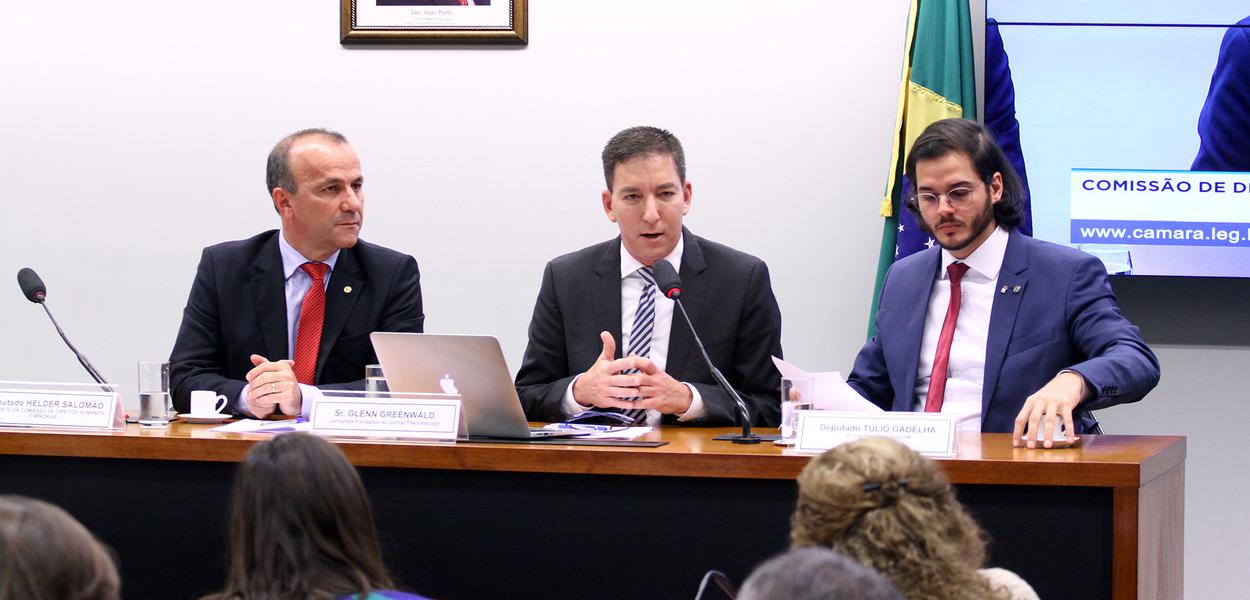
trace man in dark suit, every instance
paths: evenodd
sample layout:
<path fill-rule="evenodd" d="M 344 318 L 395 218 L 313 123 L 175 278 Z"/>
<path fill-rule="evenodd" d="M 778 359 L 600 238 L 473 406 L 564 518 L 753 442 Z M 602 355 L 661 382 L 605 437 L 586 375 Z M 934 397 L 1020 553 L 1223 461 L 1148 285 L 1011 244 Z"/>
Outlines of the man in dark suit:
<path fill-rule="evenodd" d="M 318 388 L 363 388 L 364 366 L 377 361 L 368 336 L 373 331 L 422 331 L 424 319 L 417 263 L 412 257 L 358 239 L 364 212 L 363 178 L 357 154 L 340 133 L 312 128 L 289 135 L 275 146 L 268 159 L 266 182 L 283 227 L 250 238 L 207 247 L 203 252 L 170 361 L 173 399 L 177 411 L 188 412 L 191 390 L 210 390 L 228 397 L 233 413 L 261 418 L 276 414 L 305 415 Z"/>
<path fill-rule="evenodd" d="M 896 262 L 886 275 L 877 316 L 877 335 L 861 349 L 847 383 L 886 410 L 961 413 L 981 412 L 982 432 L 1014 432 L 1014 443 L 1034 447 L 1040 427 L 1044 447 L 1051 447 L 1060 418 L 1069 432 L 1084 433 L 1097 428 L 1090 411 L 1140 399 L 1159 382 L 1159 363 L 1133 325 L 1121 315 L 1099 259 L 1070 248 L 1037 240 L 1013 230 L 1020 219 L 1021 184 L 988 130 L 971 120 L 949 119 L 934 123 L 918 137 L 907 158 L 906 171 L 914 187 L 905 203 L 937 245 Z"/>
<path fill-rule="evenodd" d="M 515 383 L 529 419 L 559 421 L 591 415 L 639 424 L 679 423 L 696 425 L 728 425 L 740 422 L 735 402 L 716 385 L 672 301 L 657 293 L 650 267 L 663 259 L 677 267 L 682 281 L 682 301 L 712 360 L 747 404 L 753 424 L 776 426 L 779 420 L 779 374 L 769 357 L 780 354 L 780 314 L 771 286 L 767 266 L 759 259 L 692 234 L 681 225 L 691 205 L 692 185 L 685 177 L 684 153 L 677 138 L 665 130 L 638 126 L 619 133 L 609 141 L 602 154 L 607 189 L 602 192 L 603 210 L 620 231 L 620 237 L 556 258 L 547 264 L 529 330 L 529 343 Z"/>

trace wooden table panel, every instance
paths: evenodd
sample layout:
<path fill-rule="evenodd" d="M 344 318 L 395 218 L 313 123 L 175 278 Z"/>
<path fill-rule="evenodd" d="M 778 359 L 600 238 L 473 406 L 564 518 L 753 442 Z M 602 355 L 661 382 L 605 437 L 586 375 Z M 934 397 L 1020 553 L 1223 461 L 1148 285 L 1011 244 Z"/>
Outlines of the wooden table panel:
<path fill-rule="evenodd" d="M 335 440 L 356 466 L 504 471 L 766 479 L 793 479 L 811 457 L 773 444 L 742 445 L 710 439 L 736 429 L 722 428 L 667 428 L 651 432 L 641 439 L 669 442 L 658 448 L 470 443 L 436 443 L 342 439 Z M 1139 486 L 1181 464 L 1185 457 L 1184 438 L 1157 436 L 1086 436 L 1084 443 L 1074 448 L 1053 450 L 1012 448 L 1009 434 L 963 435 L 956 457 L 937 459 L 954 483 L 1116 487 Z M 210 431 L 214 426 L 174 423 L 167 429 L 146 429 L 131 423 L 124 432 L 71 432 L 33 429 L 9 430 L 15 435 L 0 435 L 0 454 L 238 462 L 255 441 L 266 439 L 266 434 L 223 434 Z"/>
<path fill-rule="evenodd" d="M 643 438 L 668 442 L 656 448 L 470 443 L 445 444 L 347 439 L 334 440 L 361 472 L 379 509 L 379 519 L 395 519 L 416 502 L 442 513 L 444 530 L 405 521 L 387 551 L 399 555 L 397 570 L 421 583 L 420 591 L 450 598 L 488 597 L 491 587 L 467 572 L 456 574 L 465 556 L 481 551 L 483 540 L 459 539 L 480 520 L 490 524 L 488 535 L 507 542 L 490 548 L 500 573 L 526 577 L 546 597 L 566 597 L 587 583 L 559 574 L 525 549 L 518 536 L 557 530 L 579 535 L 568 513 L 601 505 L 644 522 L 665 542 L 658 548 L 645 536 L 611 551 L 643 556 L 651 577 L 615 590 L 620 596 L 690 597 L 694 590 L 681 589 L 699 563 L 689 560 L 692 553 L 741 581 L 751 565 L 784 547 L 786 522 L 793 505 L 794 478 L 811 457 L 772 444 L 738 445 L 711 439 L 732 429 L 670 428 L 655 431 Z M 991 556 L 1025 576 L 1046 597 L 1062 592 L 1068 597 L 1165 598 L 1182 596 L 1184 437 L 1088 436 L 1076 449 L 1012 449 L 1007 434 L 962 436 L 957 456 L 938 459 L 964 501 L 992 535 Z M 28 429 L 0 430 L 0 454 L 25 458 L 0 461 L 0 481 L 10 491 L 33 494 L 76 508 L 75 513 L 121 551 L 132 544 L 137 552 L 151 552 L 150 542 L 103 516 L 127 514 L 126 507 L 96 507 L 78 483 L 98 487 L 100 498 L 125 498 L 129 491 L 158 496 L 185 472 L 201 492 L 176 495 L 187 506 L 170 508 L 171 520 L 186 511 L 202 513 L 205 520 L 185 532 L 224 554 L 221 532 L 231 469 L 264 434 L 219 434 L 210 426 L 175 423 L 163 430 L 133 426 L 115 432 L 69 432 Z M 123 553 L 123 568 L 131 598 L 171 592 L 175 598 L 211 590 L 213 572 L 193 588 L 170 591 L 167 579 L 144 581 L 136 559 Z M 1033 544 L 1034 539 L 1054 538 L 1056 534 L 1085 536 L 1080 556 L 1067 556 L 1069 571 L 1084 571 L 1094 581 L 1074 594 L 1067 582 L 1055 581 L 1050 568 L 1069 540 Z M 59 482 L 44 472 L 59 469 L 85 481 Z M 489 514 L 502 501 L 524 514 Z M 428 557 L 431 545 L 444 548 L 447 556 Z M 413 543 L 428 555 L 415 560 Z M 731 540 L 753 540 L 737 550 Z M 680 507 L 682 515 L 667 514 L 668 506 Z M 455 504 L 444 506 L 441 498 L 455 498 Z M 165 509 L 148 502 L 145 511 Z M 204 552 L 194 545 L 180 551 Z"/>

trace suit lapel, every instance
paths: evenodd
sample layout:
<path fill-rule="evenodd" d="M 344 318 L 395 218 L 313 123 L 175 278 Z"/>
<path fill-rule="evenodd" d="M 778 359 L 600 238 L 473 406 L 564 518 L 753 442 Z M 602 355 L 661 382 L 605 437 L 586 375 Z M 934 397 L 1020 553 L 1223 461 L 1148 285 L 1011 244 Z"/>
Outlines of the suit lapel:
<path fill-rule="evenodd" d="M 340 334 L 349 315 L 357 299 L 363 292 L 363 278 L 359 263 L 355 256 L 357 248 L 346 248 L 341 251 L 331 274 L 330 281 L 326 291 L 326 310 L 318 354 L 315 380 L 319 380 L 328 356 Z"/>
<path fill-rule="evenodd" d="M 594 268 L 594 273 L 598 276 L 590 283 L 593 287 L 590 292 L 589 304 L 594 307 L 595 328 L 599 331 L 609 331 L 617 345 L 616 358 L 621 357 L 624 350 L 622 342 L 621 306 L 620 237 L 608 244 Z"/>
<path fill-rule="evenodd" d="M 896 392 L 892 410 L 909 412 L 913 410 L 916 400 L 915 389 L 928 305 L 941 263 L 941 253 L 935 248 L 920 267 L 924 277 L 900 277 L 899 284 L 904 287 L 897 292 L 898 297 L 907 299 L 914 298 L 912 302 L 905 304 L 906 310 L 899 316 L 903 319 L 900 351 L 899 355 L 909 357 L 907 362 L 902 366 L 903 384 Z"/>
<path fill-rule="evenodd" d="M 700 322 L 700 316 L 708 295 L 709 279 L 706 275 L 707 264 L 697 237 L 683 227 L 684 248 L 679 272 L 682 285 L 682 303 L 693 325 L 697 328 Z M 679 381 L 687 374 L 687 363 L 694 346 L 693 338 L 680 313 L 680 309 L 674 306 L 669 335 L 666 372 Z"/>
<path fill-rule="evenodd" d="M 1019 309 L 1027 287 L 1028 254 L 1024 235 L 1013 229 L 1010 234 L 1006 251 L 994 295 L 990 318 L 986 352 L 982 404 L 982 422 L 988 412 L 990 402 L 999 377 Z"/>
<path fill-rule="evenodd" d="M 285 288 L 285 275 L 282 270 L 281 256 L 278 247 L 277 236 L 281 233 L 276 233 L 270 242 L 266 243 L 256 258 L 248 282 L 249 293 L 254 300 L 267 359 L 273 361 L 289 358 L 289 346 L 287 326 Z"/>

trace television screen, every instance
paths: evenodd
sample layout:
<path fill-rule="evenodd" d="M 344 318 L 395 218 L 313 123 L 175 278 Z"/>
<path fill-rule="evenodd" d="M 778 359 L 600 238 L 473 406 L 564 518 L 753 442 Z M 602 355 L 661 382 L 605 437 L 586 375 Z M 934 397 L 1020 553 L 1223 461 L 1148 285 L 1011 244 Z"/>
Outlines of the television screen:
<path fill-rule="evenodd" d="M 1250 277 L 1250 5 L 1244 0 L 1210 0 L 1194 3 L 1117 0 L 1079 1 L 987 0 L 986 70 L 1009 66 L 1015 109 L 1031 200 L 1034 237 L 1077 247 L 1101 258 L 1111 274 Z M 1007 98 L 1002 86 L 986 86 L 986 105 Z"/>

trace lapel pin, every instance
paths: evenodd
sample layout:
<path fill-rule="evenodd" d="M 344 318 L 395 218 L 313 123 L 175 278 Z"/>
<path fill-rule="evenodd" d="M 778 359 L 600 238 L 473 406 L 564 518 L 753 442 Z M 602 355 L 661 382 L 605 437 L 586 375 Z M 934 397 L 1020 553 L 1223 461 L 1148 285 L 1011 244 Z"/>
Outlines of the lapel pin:
<path fill-rule="evenodd" d="M 1000 290 L 1000 294 L 1005 294 L 1008 288 L 1008 286 L 1007 285 L 1003 285 Z"/>
<path fill-rule="evenodd" d="M 349 294 L 352 292 L 353 288 L 350 286 L 344 286 L 343 291 L 345 294 Z"/>
<path fill-rule="evenodd" d="M 1013 294 L 1017 294 L 1021 292 L 1023 286 L 1017 285 L 1012 289 Z"/>

